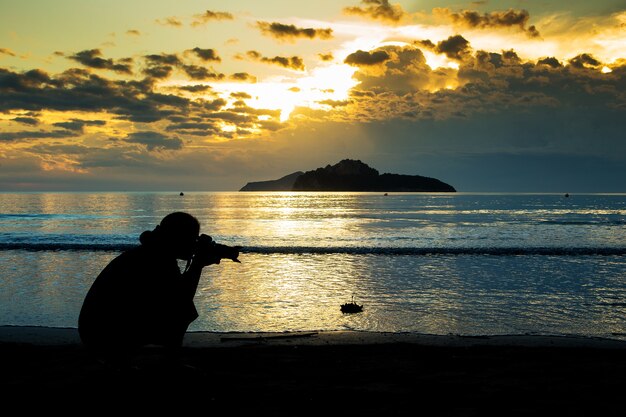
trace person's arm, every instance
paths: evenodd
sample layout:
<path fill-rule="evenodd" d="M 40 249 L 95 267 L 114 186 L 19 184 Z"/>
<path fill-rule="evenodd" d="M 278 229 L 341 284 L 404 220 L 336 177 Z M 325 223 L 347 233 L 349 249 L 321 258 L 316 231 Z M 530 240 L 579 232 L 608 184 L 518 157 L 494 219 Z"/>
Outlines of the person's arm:
<path fill-rule="evenodd" d="M 213 264 L 219 264 L 221 260 L 211 257 L 201 257 L 197 254 L 192 261 L 190 266 L 188 270 L 184 273 L 182 275 L 183 282 L 185 283 L 185 295 L 193 299 L 197 290 L 202 272 L 202 270 L 205 266 Z"/>

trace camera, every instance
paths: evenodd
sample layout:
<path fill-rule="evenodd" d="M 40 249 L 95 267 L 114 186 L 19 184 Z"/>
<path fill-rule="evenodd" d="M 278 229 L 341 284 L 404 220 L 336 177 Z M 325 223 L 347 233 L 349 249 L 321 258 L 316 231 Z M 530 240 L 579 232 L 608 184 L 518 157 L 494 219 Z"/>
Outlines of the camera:
<path fill-rule="evenodd" d="M 202 254 L 209 257 L 215 258 L 219 260 L 224 259 L 228 259 L 240 263 L 238 258 L 241 247 L 237 246 L 232 247 L 227 245 L 217 243 L 209 236 L 205 234 L 201 234 L 198 238 L 196 246 L 196 254 Z"/>

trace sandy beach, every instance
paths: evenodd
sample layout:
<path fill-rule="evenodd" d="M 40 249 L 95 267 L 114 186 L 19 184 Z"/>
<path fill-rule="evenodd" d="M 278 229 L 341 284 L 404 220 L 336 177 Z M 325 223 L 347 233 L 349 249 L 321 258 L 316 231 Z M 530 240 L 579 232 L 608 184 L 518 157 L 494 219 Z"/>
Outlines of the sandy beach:
<path fill-rule="evenodd" d="M 178 403 L 184 408 L 226 412 L 235 415 L 397 415 L 591 415 L 608 415 L 623 411 L 622 396 L 626 380 L 626 342 L 593 338 L 545 336 L 486 336 L 474 337 L 356 332 L 244 333 L 188 333 L 180 361 L 189 366 L 171 367 L 164 364 L 162 352 L 158 347 L 147 347 L 137 356 L 134 369 L 122 371 L 110 368 L 94 359 L 81 345 L 76 329 L 0 326 L 3 393 L 62 393 L 78 400 L 105 398 L 108 406 L 123 398 L 145 404 Z"/>

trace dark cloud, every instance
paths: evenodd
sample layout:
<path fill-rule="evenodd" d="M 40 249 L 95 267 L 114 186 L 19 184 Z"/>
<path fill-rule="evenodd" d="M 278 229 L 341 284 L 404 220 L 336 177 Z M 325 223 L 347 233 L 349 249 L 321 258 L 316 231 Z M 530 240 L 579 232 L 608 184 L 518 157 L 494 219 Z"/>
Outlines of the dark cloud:
<path fill-rule="evenodd" d="M 382 50 L 371 52 L 359 50 L 349 55 L 348 55 L 344 61 L 346 64 L 358 66 L 366 66 L 377 65 L 382 63 L 390 59 L 390 55 L 386 52 Z"/>
<path fill-rule="evenodd" d="M 20 123 L 32 126 L 38 125 L 39 124 L 39 120 L 37 118 L 29 117 L 15 117 L 17 118 L 13 118 L 12 120 Z"/>
<path fill-rule="evenodd" d="M 128 134 L 124 142 L 140 144 L 146 147 L 147 151 L 174 150 L 182 149 L 184 143 L 179 138 L 173 137 L 169 137 L 158 132 L 152 131 L 142 131 Z"/>
<path fill-rule="evenodd" d="M 249 107 L 243 100 L 238 100 L 234 105 L 234 106 L 231 110 L 237 113 L 250 115 L 261 116 L 270 116 L 274 118 L 278 118 L 282 112 L 279 110 L 256 108 Z"/>
<path fill-rule="evenodd" d="M 147 76 L 151 78 L 157 79 L 161 79 L 168 78 L 172 73 L 174 69 L 172 66 L 164 65 L 153 65 L 141 71 Z"/>
<path fill-rule="evenodd" d="M 85 50 L 68 57 L 70 59 L 80 63 L 86 67 L 98 69 L 105 69 L 120 73 L 128 74 L 132 74 L 132 59 L 128 58 L 116 61 L 102 58 L 102 52 L 98 49 L 92 49 L 90 50 Z"/>
<path fill-rule="evenodd" d="M 239 100 L 234 103 L 226 110 L 203 113 L 201 123 L 227 123 L 235 126 L 239 129 L 256 130 L 262 129 L 267 130 L 269 125 L 271 130 L 275 130 L 274 122 L 278 123 L 281 127 L 285 127 L 277 120 L 280 116 L 280 110 L 262 109 L 258 109 L 247 106 L 243 100 Z M 233 132 L 228 132 L 224 131 L 220 128 L 215 134 L 227 138 L 234 137 Z M 259 120 L 259 116 L 269 116 L 271 120 Z M 272 122 L 268 124 L 265 122 Z"/>
<path fill-rule="evenodd" d="M 304 71 L 305 67 L 302 58 L 296 56 L 290 57 L 284 57 L 276 56 L 272 58 L 265 57 L 261 58 L 261 62 L 269 63 L 278 65 L 283 67 L 300 71 Z"/>
<path fill-rule="evenodd" d="M 233 20 L 234 18 L 232 14 L 227 12 L 216 12 L 207 10 L 203 13 L 194 15 L 194 20 L 191 25 L 195 27 L 196 26 L 200 26 L 205 24 L 211 21 Z"/>
<path fill-rule="evenodd" d="M 212 111 L 218 110 L 225 106 L 227 104 L 226 100 L 219 98 L 214 100 L 201 102 L 201 106 L 203 110 L 207 110 Z"/>
<path fill-rule="evenodd" d="M 175 54 L 159 54 L 161 55 L 153 54 L 143 56 L 149 65 L 164 65 L 177 66 L 182 65 L 181 59 Z"/>
<path fill-rule="evenodd" d="M 193 93 L 204 92 L 211 90 L 211 86 L 207 85 L 198 84 L 196 85 L 192 85 L 176 87 L 179 89 L 177 90 L 185 91 Z"/>
<path fill-rule="evenodd" d="M 196 47 L 189 51 L 193 52 L 196 56 L 197 56 L 204 61 L 214 61 L 221 62 L 221 58 L 217 55 L 217 52 L 213 49 L 202 49 L 198 47 Z"/>
<path fill-rule="evenodd" d="M 64 130 L 56 130 L 54 131 L 30 131 L 8 132 L 0 132 L 0 142 L 7 142 L 23 140 L 28 139 L 57 139 L 62 138 L 73 137 L 77 136 L 76 133 L 70 131 Z"/>
<path fill-rule="evenodd" d="M 257 78 L 255 76 L 245 72 L 241 72 L 239 73 L 235 73 L 231 74 L 229 78 L 234 81 L 239 81 L 244 82 L 255 83 L 257 82 Z"/>
<path fill-rule="evenodd" d="M 318 101 L 318 103 L 327 105 L 333 107 L 341 107 L 350 104 L 350 100 L 334 100 L 328 99 L 326 100 Z"/>
<path fill-rule="evenodd" d="M 221 131 L 220 127 L 217 123 L 213 122 L 181 122 L 179 123 L 170 124 L 166 129 L 168 131 L 173 131 L 184 134 L 196 136 L 205 136 L 220 135 Z"/>
<path fill-rule="evenodd" d="M 502 59 L 505 65 L 517 65 L 521 63 L 522 61 L 514 50 L 510 50 L 506 51 L 502 51 Z"/>
<path fill-rule="evenodd" d="M 71 121 L 63 122 L 58 122 L 53 124 L 54 126 L 63 128 L 67 130 L 79 132 L 83 132 L 85 126 L 102 126 L 106 125 L 106 122 L 101 120 L 90 120 L 72 119 Z"/>
<path fill-rule="evenodd" d="M 457 13 L 452 12 L 449 8 L 437 8 L 432 11 L 437 15 L 442 16 L 460 26 L 472 28 L 498 28 L 517 27 L 522 31 L 526 32 L 529 37 L 539 37 L 540 35 L 535 26 L 526 27 L 530 17 L 528 11 L 511 9 L 504 11 L 496 11 L 482 14 L 478 11 L 464 10 Z"/>
<path fill-rule="evenodd" d="M 532 38 L 537 38 L 541 37 L 541 36 L 539 32 L 534 25 L 532 25 L 528 27 L 527 32 L 528 36 Z"/>
<path fill-rule="evenodd" d="M 269 131 L 278 131 L 284 128 L 285 126 L 281 123 L 277 121 L 271 120 L 264 120 L 257 123 L 262 128 Z"/>
<path fill-rule="evenodd" d="M 156 20 L 156 24 L 157 23 L 161 25 L 175 27 L 175 28 L 179 28 L 183 26 L 183 24 L 177 17 L 171 16 L 173 17 L 168 17 L 163 20 L 159 19 Z"/>
<path fill-rule="evenodd" d="M 56 142 L 57 143 L 39 143 L 28 148 L 30 152 L 38 154 L 55 155 L 61 154 L 68 155 L 81 155 L 89 152 L 91 148 L 83 145 L 77 144 L 64 144 Z"/>
<path fill-rule="evenodd" d="M 249 94 L 244 92 L 234 92 L 230 94 L 231 97 L 241 99 L 250 99 L 253 97 Z"/>
<path fill-rule="evenodd" d="M 319 58 L 323 61 L 331 61 L 335 58 L 334 57 L 332 53 L 322 53 L 318 54 Z"/>
<path fill-rule="evenodd" d="M 149 80 L 139 81 L 108 80 L 84 70 L 74 68 L 52 77 L 40 70 L 31 70 L 24 73 L 17 73 L 4 69 L 0 69 L 0 111 L 15 110 L 39 111 L 44 110 L 69 111 L 105 111 L 116 115 L 120 118 L 140 122 L 153 122 L 170 115 L 173 111 L 169 107 L 184 109 L 189 105 L 189 101 L 181 97 L 156 93 L 152 91 L 153 85 Z"/>
<path fill-rule="evenodd" d="M 177 55 L 173 54 L 151 54 L 144 56 L 147 66 L 142 72 L 150 78 L 159 79 L 167 78 L 172 74 L 174 67 L 184 65 Z"/>
<path fill-rule="evenodd" d="M 176 54 L 153 54 L 144 56 L 147 66 L 142 72 L 150 78 L 161 79 L 169 77 L 175 69 L 180 70 L 193 80 L 221 80 L 225 78 L 224 74 L 217 72 L 213 69 L 198 65 L 184 63 L 180 57 Z M 197 47 L 186 52 L 194 54 L 199 57 L 204 61 L 222 61 L 213 49 L 202 49 Z"/>
<path fill-rule="evenodd" d="M 413 42 L 416 46 L 432 50 L 434 50 L 436 49 L 436 45 L 430 40 L 418 40 L 420 41 L 415 41 Z"/>
<path fill-rule="evenodd" d="M 407 15 L 399 4 L 391 5 L 388 0 L 362 0 L 361 3 L 367 7 L 348 7 L 343 9 L 344 13 L 354 15 L 364 16 L 373 19 L 382 20 L 392 22 L 397 22 Z"/>
<path fill-rule="evenodd" d="M 246 54 L 249 58 L 254 59 L 260 59 L 262 58 L 262 54 L 260 52 L 252 50 L 248 51 L 247 50 Z"/>
<path fill-rule="evenodd" d="M 13 51 L 7 48 L 0 48 L 0 55 L 2 55 L 2 54 L 11 56 L 15 57 L 17 55 Z"/>
<path fill-rule="evenodd" d="M 469 51 L 469 43 L 464 37 L 460 35 L 456 35 L 448 38 L 448 39 L 438 42 L 436 49 L 437 52 L 442 53 L 452 59 L 462 60 L 464 55 Z"/>
<path fill-rule="evenodd" d="M 305 67 L 302 58 L 297 56 L 289 57 L 284 57 L 276 56 L 272 58 L 268 57 L 264 57 L 262 54 L 257 51 L 251 50 L 252 51 L 247 51 L 246 55 L 251 59 L 261 62 L 271 64 L 278 65 L 283 67 L 300 71 L 304 71 Z"/>
<path fill-rule="evenodd" d="M 168 120 L 173 123 L 181 123 L 190 120 L 197 120 L 194 118 L 192 118 L 181 115 L 175 115 L 168 117 Z"/>
<path fill-rule="evenodd" d="M 592 55 L 584 53 L 577 56 L 569 60 L 569 64 L 574 67 L 580 69 L 587 68 L 596 69 L 601 68 L 603 64 L 592 56 Z"/>
<path fill-rule="evenodd" d="M 538 60 L 537 64 L 540 65 L 545 65 L 553 68 L 557 68 L 562 67 L 562 65 L 556 58 L 552 57 L 549 57 Z"/>
<path fill-rule="evenodd" d="M 374 97 L 375 95 L 376 94 L 371 91 L 364 91 L 356 89 L 354 89 L 350 91 L 350 95 L 354 97 L 359 97 L 357 98 L 366 97 Z"/>
<path fill-rule="evenodd" d="M 217 73 L 205 67 L 194 65 L 182 65 L 181 68 L 191 79 L 196 80 L 205 80 L 210 79 L 219 80 L 224 79 L 225 75 L 221 73 Z"/>
<path fill-rule="evenodd" d="M 41 70 L 37 69 L 28 71 L 20 74 L 4 69 L 0 68 L 0 91 L 7 91 L 16 92 L 25 91 L 32 88 L 36 88 L 42 85 L 53 84 L 55 83 L 53 81 L 48 74 Z M 0 100 L 2 100 L 1 95 Z"/>
<path fill-rule="evenodd" d="M 237 111 L 228 110 L 230 111 L 222 111 L 218 112 L 210 113 L 205 116 L 210 119 L 218 119 L 233 123 L 243 127 L 247 125 L 257 121 L 256 115 L 252 115 L 244 113 L 241 110 Z"/>
<path fill-rule="evenodd" d="M 271 23 L 267 22 L 258 21 L 257 26 L 263 34 L 282 40 L 288 40 L 292 41 L 298 38 L 304 38 L 313 39 L 317 38 L 322 39 L 332 39 L 332 29 L 328 28 L 324 29 L 306 28 L 299 28 L 294 25 L 288 25 L 275 22 Z"/>
<path fill-rule="evenodd" d="M 176 95 L 168 94 L 162 94 L 153 92 L 149 95 L 151 100 L 165 106 L 180 108 L 189 104 L 188 100 L 183 98 Z"/>

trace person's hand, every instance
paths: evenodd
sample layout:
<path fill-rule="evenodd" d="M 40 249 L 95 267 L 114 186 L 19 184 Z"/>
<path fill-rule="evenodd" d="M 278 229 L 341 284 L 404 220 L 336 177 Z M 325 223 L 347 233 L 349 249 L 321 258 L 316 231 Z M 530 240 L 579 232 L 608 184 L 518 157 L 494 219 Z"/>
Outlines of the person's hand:
<path fill-rule="evenodd" d="M 197 240 L 197 242 L 193 262 L 202 267 L 213 264 L 219 264 L 220 260 L 219 256 L 216 256 L 216 251 L 214 250 L 215 244 L 211 237 L 205 234 L 201 234 Z"/>

